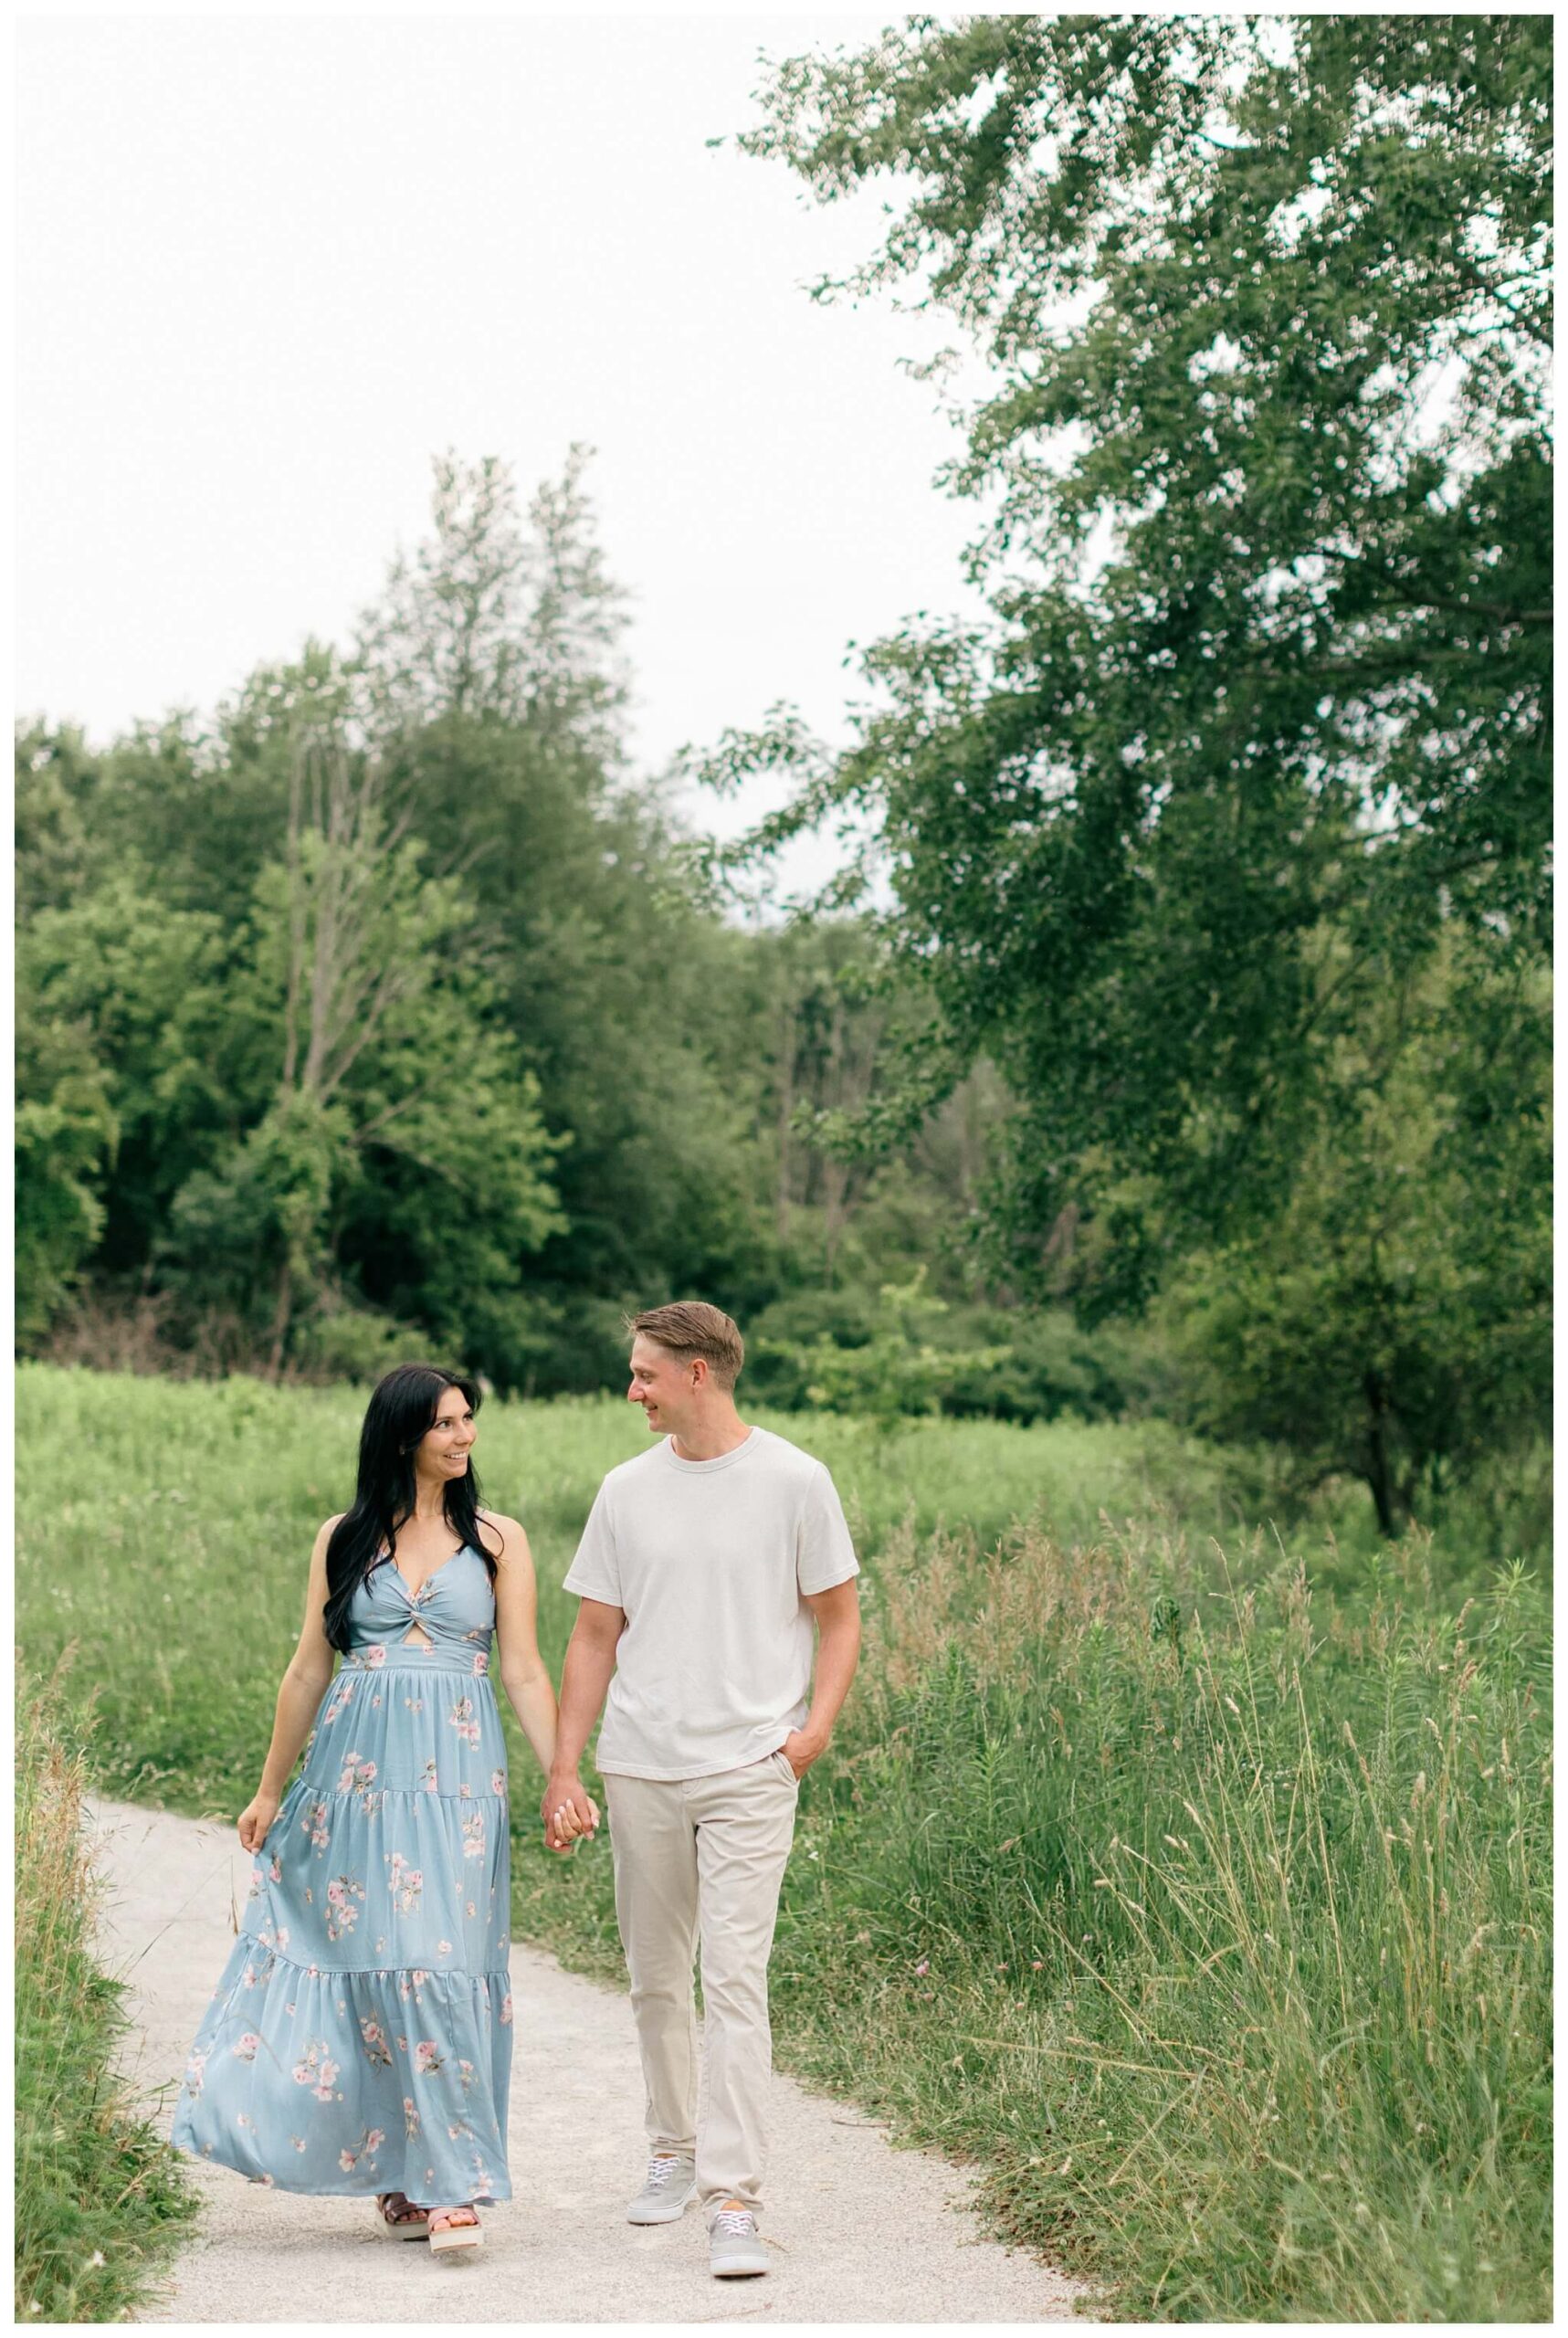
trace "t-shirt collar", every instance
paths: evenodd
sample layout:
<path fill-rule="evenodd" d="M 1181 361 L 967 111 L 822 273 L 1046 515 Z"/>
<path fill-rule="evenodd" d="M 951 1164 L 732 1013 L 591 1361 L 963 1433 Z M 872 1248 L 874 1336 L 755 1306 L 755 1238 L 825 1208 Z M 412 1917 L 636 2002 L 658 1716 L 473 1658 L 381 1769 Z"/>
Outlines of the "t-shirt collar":
<path fill-rule="evenodd" d="M 687 1459 L 674 1453 L 674 1437 L 667 1436 L 663 1441 L 664 1457 L 678 1470 L 692 1473 L 717 1471 L 737 1462 L 758 1447 L 762 1437 L 761 1429 L 753 1424 L 743 1441 L 722 1454 L 702 1459 Z"/>

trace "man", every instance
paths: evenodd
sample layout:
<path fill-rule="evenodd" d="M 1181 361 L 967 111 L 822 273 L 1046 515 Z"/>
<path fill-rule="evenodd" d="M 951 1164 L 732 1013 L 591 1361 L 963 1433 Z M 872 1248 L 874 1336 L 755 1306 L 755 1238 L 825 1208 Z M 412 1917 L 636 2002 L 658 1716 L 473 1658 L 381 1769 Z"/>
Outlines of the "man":
<path fill-rule="evenodd" d="M 563 1669 L 555 1760 L 542 1807 L 552 1848 L 592 1829 L 593 1813 L 576 1768 L 608 1690 L 597 1755 L 609 1812 L 618 1922 L 627 1962 L 646 2088 L 650 2159 L 644 2188 L 626 2213 L 636 2224 L 675 2222 L 697 2196 L 709 2224 L 711 2271 L 723 2277 L 765 2274 L 769 2265 L 758 2229 L 771 2059 L 766 1973 L 801 1777 L 824 1751 L 854 1673 L 859 1645 L 858 1560 L 826 1468 L 784 1439 L 741 1420 L 733 1397 L 744 1346 L 732 1319 L 713 1306 L 688 1301 L 632 1318 L 630 1399 L 661 1442 L 610 1472 L 598 1493 L 564 1586 L 582 1600 Z M 700 1940 L 707 2089 L 700 2122 L 692 1960 Z M 812 1690 L 813 1622 L 819 1640 Z"/>

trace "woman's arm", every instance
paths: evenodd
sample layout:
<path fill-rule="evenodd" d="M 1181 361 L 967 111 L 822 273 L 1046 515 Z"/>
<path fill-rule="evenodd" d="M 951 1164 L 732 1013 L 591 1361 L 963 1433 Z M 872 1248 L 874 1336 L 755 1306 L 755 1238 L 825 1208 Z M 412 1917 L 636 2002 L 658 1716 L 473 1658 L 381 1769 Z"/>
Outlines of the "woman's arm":
<path fill-rule="evenodd" d="M 273 1730 L 258 1791 L 238 1820 L 238 1834 L 246 1850 L 259 1851 L 277 1815 L 290 1774 L 311 1727 L 322 1696 L 332 1677 L 336 1653 L 325 1637 L 321 1617 L 327 1596 L 326 1552 L 331 1531 L 338 1522 L 336 1516 L 322 1524 L 313 1545 L 303 1623 L 297 1648 L 285 1671 L 277 1700 Z"/>
<path fill-rule="evenodd" d="M 554 1690 L 538 1648 L 536 1623 L 536 1580 L 526 1534 L 517 1521 L 487 1511 L 483 1520 L 503 1537 L 495 1582 L 497 1649 L 500 1681 L 524 1734 L 542 1769 L 548 1774 L 554 1754 L 558 1713 Z"/>
<path fill-rule="evenodd" d="M 564 1833 L 585 1825 L 587 1813 L 597 1814 L 578 1776 L 578 1765 L 615 1671 L 618 1641 L 626 1627 L 625 1611 L 585 1596 L 580 1600 L 579 1612 L 563 1663 L 561 1714 L 555 1753 L 542 1808 L 549 1847 L 557 1847 L 556 1812 L 564 1811 Z"/>

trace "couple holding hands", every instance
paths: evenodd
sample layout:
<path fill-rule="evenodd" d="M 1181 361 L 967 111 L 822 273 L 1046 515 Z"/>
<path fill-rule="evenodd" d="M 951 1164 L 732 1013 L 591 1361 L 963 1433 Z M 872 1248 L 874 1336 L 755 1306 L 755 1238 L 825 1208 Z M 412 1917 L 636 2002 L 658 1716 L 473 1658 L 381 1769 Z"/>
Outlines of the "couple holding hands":
<path fill-rule="evenodd" d="M 510 2045 L 508 1776 L 490 1660 L 548 1780 L 542 1807 L 548 1847 L 567 1853 L 599 1820 L 577 1772 L 595 1720 L 606 1707 L 596 1755 L 608 1805 L 617 1909 L 647 2091 L 649 2163 L 629 2221 L 671 2223 L 700 2200 L 716 2276 L 765 2273 L 760 2215 L 770 2062 L 767 1967 L 801 1776 L 825 1748 L 858 1657 L 858 1565 L 835 1486 L 822 1463 L 737 1415 L 733 1393 L 744 1350 L 733 1321 L 702 1302 L 676 1302 L 634 1318 L 629 1394 L 660 1440 L 603 1480 L 564 1585 L 581 1600 L 557 1699 L 537 1648 L 532 1561 L 518 1522 L 480 1508 L 471 1459 L 479 1391 L 469 1379 L 420 1364 L 397 1367 L 374 1391 L 363 1426 L 355 1501 L 316 1537 L 302 1633 L 285 1673 L 259 1791 L 238 1821 L 254 1868 L 243 1926 L 189 2058 L 173 2132 L 184 2150 L 291 2192 L 374 2196 L 380 2229 L 446 2254 L 480 2246 L 479 2206 L 511 2196 L 506 2151 Z M 700 1947 L 708 2082 L 700 2122 L 693 1967 Z"/>

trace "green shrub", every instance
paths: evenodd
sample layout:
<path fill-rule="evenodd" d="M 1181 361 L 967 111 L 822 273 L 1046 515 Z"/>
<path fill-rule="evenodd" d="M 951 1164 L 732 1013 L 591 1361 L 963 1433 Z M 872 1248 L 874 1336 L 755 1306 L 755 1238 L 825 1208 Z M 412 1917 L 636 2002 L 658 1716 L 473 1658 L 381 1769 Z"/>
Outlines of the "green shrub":
<path fill-rule="evenodd" d="M 748 1327 L 747 1385 L 754 1397 L 787 1410 L 807 1410 L 814 1405 L 882 1419 L 937 1412 L 952 1418 L 991 1418 L 1027 1425 L 1070 1416 L 1088 1422 L 1142 1416 L 1169 1400 L 1168 1370 L 1150 1333 L 1119 1328 L 1081 1329 L 1067 1310 L 1031 1311 L 946 1304 L 925 1292 L 922 1269 L 911 1283 L 871 1291 L 858 1287 L 793 1292 L 764 1309 Z"/>
<path fill-rule="evenodd" d="M 297 1340 L 298 1360 L 309 1375 L 368 1387 L 398 1363 L 423 1356 L 430 1343 L 429 1335 L 373 1311 L 345 1306 L 316 1317 L 301 1328 Z"/>

